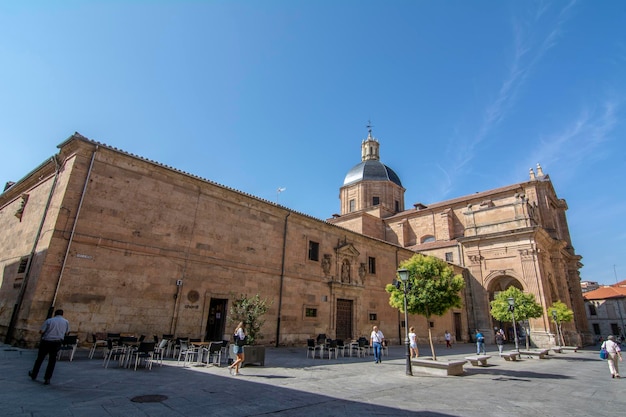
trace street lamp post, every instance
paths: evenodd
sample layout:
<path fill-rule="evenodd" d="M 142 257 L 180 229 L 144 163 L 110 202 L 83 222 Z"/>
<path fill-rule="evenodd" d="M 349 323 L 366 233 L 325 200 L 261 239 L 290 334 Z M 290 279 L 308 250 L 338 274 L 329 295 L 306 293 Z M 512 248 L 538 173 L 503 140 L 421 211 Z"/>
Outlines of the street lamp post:
<path fill-rule="evenodd" d="M 406 375 L 412 376 L 412 370 L 410 358 L 410 347 L 408 319 L 407 302 L 407 294 L 409 287 L 409 271 L 405 269 L 398 269 L 397 272 L 401 280 L 403 285 L 404 303 L 405 325 L 405 331 L 406 339 L 405 337 L 406 351 Z"/>
<path fill-rule="evenodd" d="M 513 297 L 506 298 L 509 305 L 509 310 L 512 314 L 512 321 L 514 330 L 515 346 L 516 351 L 519 353 L 519 345 L 516 327 L 515 316 L 514 312 L 515 310 L 515 301 Z"/>

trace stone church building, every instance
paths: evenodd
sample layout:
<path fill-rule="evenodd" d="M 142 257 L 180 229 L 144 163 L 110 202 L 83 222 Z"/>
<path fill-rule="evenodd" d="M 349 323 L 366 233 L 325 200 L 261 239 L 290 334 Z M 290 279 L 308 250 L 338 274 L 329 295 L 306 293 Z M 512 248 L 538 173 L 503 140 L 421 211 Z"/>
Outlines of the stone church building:
<path fill-rule="evenodd" d="M 76 133 L 58 146 L 60 151 L 15 183 L 8 183 L 0 197 L 0 334 L 7 343 L 34 346 L 41 323 L 55 308 L 62 308 L 82 341 L 97 331 L 151 335 L 171 334 L 210 340 L 227 339 L 234 325 L 227 320 L 230 301 L 242 294 L 259 295 L 272 301 L 259 342 L 268 345 L 304 345 L 307 339 L 323 333 L 332 338 L 350 339 L 369 334 L 373 325 L 378 325 L 393 344 L 404 340 L 404 316 L 389 306 L 385 285 L 393 280 L 399 263 L 418 252 L 444 258 L 464 277 L 463 306 L 428 322 L 423 316 L 409 316 L 409 325 L 416 327 L 419 338 L 427 337 L 428 325 L 440 339 L 448 329 L 458 341 L 469 341 L 477 328 L 490 337 L 494 326 L 511 329 L 511 323 L 497 323 L 489 316 L 489 302 L 497 292 L 513 286 L 533 294 L 545 309 L 559 299 L 575 312 L 575 320 L 564 325 L 566 340 L 573 345 L 591 342 L 579 280 L 580 256 L 575 254 L 568 231 L 565 201 L 557 197 L 549 177 L 538 167 L 526 182 L 429 205 L 417 204 L 406 211 L 402 182 L 395 172 L 380 162 L 379 143 L 370 133 L 361 145 L 361 162 L 348 171 L 340 191 L 341 212 L 325 221 L 86 138 Z M 554 326 L 547 314 L 528 323 L 533 344 L 544 347 L 554 343 Z"/>

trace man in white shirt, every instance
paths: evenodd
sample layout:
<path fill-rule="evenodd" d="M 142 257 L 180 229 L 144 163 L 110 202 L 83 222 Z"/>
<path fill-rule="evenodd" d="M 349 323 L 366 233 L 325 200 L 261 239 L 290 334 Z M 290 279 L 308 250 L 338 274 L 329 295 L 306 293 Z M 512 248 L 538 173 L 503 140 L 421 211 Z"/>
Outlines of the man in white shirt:
<path fill-rule="evenodd" d="M 57 356 L 65 337 L 69 332 L 69 322 L 63 316 L 64 311 L 60 309 L 55 311 L 55 316 L 46 320 L 39 331 L 42 336 L 39 347 L 38 354 L 32 370 L 27 373 L 32 380 L 36 380 L 40 368 L 46 356 L 48 356 L 48 363 L 44 377 L 44 384 L 49 386 L 56 362 Z"/>
<path fill-rule="evenodd" d="M 381 354 L 382 346 L 384 339 L 383 333 L 379 330 L 377 326 L 373 326 L 373 330 L 371 334 L 370 341 L 370 346 L 373 347 L 375 363 L 381 363 Z"/>
<path fill-rule="evenodd" d="M 607 362 L 608 362 L 609 369 L 613 378 L 620 378 L 619 372 L 618 361 L 622 361 L 620 345 L 615 342 L 615 338 L 613 335 L 609 335 L 606 341 L 602 344 L 601 348 L 605 349 L 608 354 Z"/>

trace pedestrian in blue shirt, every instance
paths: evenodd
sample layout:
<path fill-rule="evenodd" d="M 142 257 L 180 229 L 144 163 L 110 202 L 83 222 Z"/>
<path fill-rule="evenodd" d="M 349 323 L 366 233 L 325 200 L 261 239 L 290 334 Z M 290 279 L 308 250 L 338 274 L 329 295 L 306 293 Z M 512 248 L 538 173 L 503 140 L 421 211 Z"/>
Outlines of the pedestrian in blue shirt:
<path fill-rule="evenodd" d="M 36 380 L 40 368 L 46 356 L 48 356 L 48 362 L 44 377 L 44 384 L 49 385 L 55 366 L 58 353 L 65 337 L 69 332 L 69 322 L 63 316 L 64 311 L 60 309 L 55 311 L 55 316 L 46 320 L 39 331 L 42 336 L 39 346 L 38 355 L 32 370 L 27 373 L 32 380 Z"/>
<path fill-rule="evenodd" d="M 476 337 L 477 351 L 477 355 L 480 355 L 481 353 L 486 354 L 485 343 L 484 335 L 478 330 L 476 330 Z"/>

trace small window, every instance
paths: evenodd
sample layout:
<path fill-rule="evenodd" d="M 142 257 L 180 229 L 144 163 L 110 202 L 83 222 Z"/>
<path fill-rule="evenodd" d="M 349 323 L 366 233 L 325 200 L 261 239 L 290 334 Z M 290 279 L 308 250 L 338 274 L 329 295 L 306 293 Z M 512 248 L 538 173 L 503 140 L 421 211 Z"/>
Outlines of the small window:
<path fill-rule="evenodd" d="M 368 260 L 368 268 L 369 274 L 376 274 L 376 259 L 373 257 L 369 257 Z"/>
<path fill-rule="evenodd" d="M 399 201 L 395 201 L 395 212 L 399 212 L 400 210 Z"/>
<path fill-rule="evenodd" d="M 20 259 L 20 261 L 17 272 L 18 274 L 25 273 L 28 262 L 29 257 L 24 257 Z"/>
<path fill-rule="evenodd" d="M 305 308 L 305 317 L 309 318 L 313 318 L 317 317 L 317 309 L 315 308 Z"/>
<path fill-rule="evenodd" d="M 601 332 L 600 327 L 598 323 L 593 323 L 593 328 L 595 336 L 596 335 L 601 335 Z"/>
<path fill-rule="evenodd" d="M 434 327 L 434 323 L 433 321 L 429 321 L 429 326 L 430 328 L 434 328 L 435 326 Z"/>
<path fill-rule="evenodd" d="M 308 258 L 310 260 L 315 261 L 319 261 L 319 242 L 309 241 Z"/>
<path fill-rule="evenodd" d="M 373 206 L 378 206 L 380 203 L 380 198 L 378 197 L 373 197 Z"/>
<path fill-rule="evenodd" d="M 596 316 L 597 314 L 596 308 L 594 304 L 589 304 L 589 314 L 592 316 Z"/>
<path fill-rule="evenodd" d="M 355 199 L 351 199 L 350 201 L 349 199 L 349 212 L 353 212 L 355 211 L 355 207 L 356 203 Z"/>
<path fill-rule="evenodd" d="M 453 262 L 453 252 L 446 252 L 445 255 L 445 260 L 448 262 Z"/>
<path fill-rule="evenodd" d="M 369 321 L 377 321 L 377 313 L 369 313 Z"/>
<path fill-rule="evenodd" d="M 426 235 L 421 238 L 421 243 L 425 243 L 434 242 L 436 241 L 435 237 L 432 235 Z"/>

